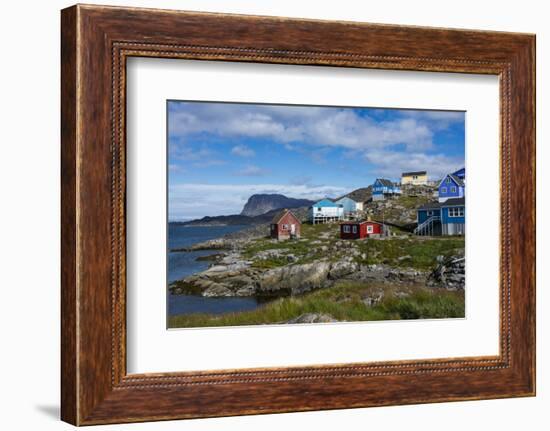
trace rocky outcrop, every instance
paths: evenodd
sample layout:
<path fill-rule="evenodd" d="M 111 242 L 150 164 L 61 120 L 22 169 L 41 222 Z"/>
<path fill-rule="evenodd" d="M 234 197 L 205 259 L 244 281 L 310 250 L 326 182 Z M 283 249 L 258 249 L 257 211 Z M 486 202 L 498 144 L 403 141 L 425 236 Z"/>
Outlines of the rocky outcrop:
<path fill-rule="evenodd" d="M 272 269 L 267 271 L 260 276 L 258 283 L 257 294 L 269 296 L 273 294 L 277 295 L 284 293 L 291 295 L 298 295 L 316 289 L 328 286 L 328 277 L 331 267 L 331 263 L 322 261 L 308 264 L 283 266 L 283 267 Z"/>
<path fill-rule="evenodd" d="M 238 252 L 231 252 L 204 271 L 175 282 L 170 285 L 171 292 L 175 294 L 189 294 L 213 297 L 232 296 L 245 296 L 274 297 L 300 295 L 314 290 L 330 287 L 338 280 L 359 280 L 367 283 L 382 284 L 389 283 L 396 286 L 402 286 L 412 284 L 425 283 L 428 273 L 405 268 L 395 268 L 384 265 L 361 265 L 349 257 L 333 262 L 326 260 L 320 260 L 311 263 L 297 264 L 290 263 L 284 266 L 270 269 L 253 268 L 250 261 L 243 260 Z M 265 250 L 265 256 L 286 256 L 284 251 L 279 253 L 280 250 Z M 376 297 L 372 299 L 365 299 L 365 303 L 376 303 Z"/>
<path fill-rule="evenodd" d="M 429 275 L 427 283 L 428 287 L 439 287 L 451 290 L 464 290 L 465 286 L 465 259 L 463 255 L 456 255 L 448 257 L 439 256 L 438 260 L 439 263 L 434 271 Z"/>

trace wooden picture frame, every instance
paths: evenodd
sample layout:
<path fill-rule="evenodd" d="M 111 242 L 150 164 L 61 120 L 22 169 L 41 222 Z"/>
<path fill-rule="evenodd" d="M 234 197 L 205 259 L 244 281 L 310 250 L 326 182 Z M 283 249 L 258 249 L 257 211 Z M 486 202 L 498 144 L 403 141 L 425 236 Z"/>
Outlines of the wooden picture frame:
<path fill-rule="evenodd" d="M 414 27 L 110 7 L 77 5 L 62 11 L 61 43 L 62 51 L 62 154 L 62 234 L 61 417 L 66 422 L 81 425 L 360 407 L 525 396 L 535 395 L 535 35 Z M 501 162 L 500 355 L 492 357 L 473 357 L 277 368 L 128 375 L 126 371 L 125 274 L 125 109 L 126 59 L 133 56 L 248 62 L 338 66 L 342 67 L 491 74 L 500 76 Z M 510 223 L 521 211 L 522 223 Z"/>

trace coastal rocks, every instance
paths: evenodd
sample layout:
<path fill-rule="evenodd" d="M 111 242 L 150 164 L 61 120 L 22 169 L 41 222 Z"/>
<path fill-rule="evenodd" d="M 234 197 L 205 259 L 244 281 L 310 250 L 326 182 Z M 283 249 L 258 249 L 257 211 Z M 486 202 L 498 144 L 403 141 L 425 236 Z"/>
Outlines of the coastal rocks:
<path fill-rule="evenodd" d="M 244 274 L 239 275 L 228 278 L 225 280 L 228 285 L 231 286 L 232 290 L 234 296 L 253 296 L 256 292 L 256 283 L 254 279 Z"/>
<path fill-rule="evenodd" d="M 260 261 L 277 260 L 290 263 L 295 263 L 298 259 L 297 255 L 290 253 L 288 249 L 269 249 L 258 252 L 254 257 L 254 261 Z"/>
<path fill-rule="evenodd" d="M 258 293 L 263 294 L 276 294 L 279 292 L 287 292 L 288 294 L 295 295 L 307 292 L 327 285 L 327 280 L 331 267 L 330 263 L 322 261 L 308 264 L 286 266 L 269 270 L 261 275 L 258 284 Z"/>
<path fill-rule="evenodd" d="M 410 268 L 397 268 L 381 264 L 372 264 L 370 265 L 362 265 L 359 270 L 354 276 L 354 278 L 369 281 L 396 284 L 413 284 L 425 282 L 428 273 Z"/>
<path fill-rule="evenodd" d="M 323 313 L 306 313 L 294 318 L 289 320 L 283 323 L 291 324 L 306 323 L 323 323 L 338 322 L 331 315 Z"/>
<path fill-rule="evenodd" d="M 330 279 L 334 280 L 339 279 L 356 272 L 359 270 L 359 265 L 352 261 L 346 260 L 342 260 L 344 261 L 339 261 L 334 263 L 331 267 L 328 275 Z"/>
<path fill-rule="evenodd" d="M 201 242 L 194 244 L 189 247 L 171 249 L 170 252 L 183 252 L 205 250 L 219 250 L 230 249 L 235 246 L 234 242 L 228 240 L 223 238 L 217 238 L 219 239 L 214 239 Z"/>
<path fill-rule="evenodd" d="M 207 297 L 223 297 L 234 296 L 234 294 L 229 288 L 224 285 L 215 283 L 211 283 L 213 284 L 205 290 L 203 291 L 202 296 Z"/>
<path fill-rule="evenodd" d="M 459 254 L 454 256 L 446 257 L 438 257 L 438 265 L 428 278 L 427 285 L 431 287 L 441 287 L 450 290 L 463 290 L 465 286 L 465 259 L 463 255 Z"/>

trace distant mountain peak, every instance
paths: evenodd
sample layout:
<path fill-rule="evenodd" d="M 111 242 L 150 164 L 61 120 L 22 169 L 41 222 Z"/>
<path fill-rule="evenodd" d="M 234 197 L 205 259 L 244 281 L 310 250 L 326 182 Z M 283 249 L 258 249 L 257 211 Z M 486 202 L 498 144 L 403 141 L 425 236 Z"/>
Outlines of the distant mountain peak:
<path fill-rule="evenodd" d="M 290 198 L 280 194 L 255 194 L 250 196 L 241 213 L 241 215 L 253 217 L 267 213 L 273 210 L 285 208 L 294 208 L 311 206 L 314 202 L 306 199 L 300 199 Z"/>

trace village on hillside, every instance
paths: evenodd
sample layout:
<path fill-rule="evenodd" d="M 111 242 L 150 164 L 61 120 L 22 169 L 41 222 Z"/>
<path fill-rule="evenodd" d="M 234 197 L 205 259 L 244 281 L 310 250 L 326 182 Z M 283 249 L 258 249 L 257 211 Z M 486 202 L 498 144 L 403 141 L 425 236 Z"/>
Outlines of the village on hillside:
<path fill-rule="evenodd" d="M 464 317 L 465 261 L 464 251 L 465 217 L 465 168 L 446 174 L 439 181 L 429 181 L 427 171 L 404 172 L 399 182 L 379 177 L 369 186 L 336 199 L 324 198 L 307 207 L 278 209 L 271 222 L 196 244 L 182 251 L 209 250 L 212 254 L 198 259 L 211 261 L 207 269 L 171 283 L 169 289 L 171 295 L 193 295 L 205 298 L 253 298 L 265 304 L 251 311 L 217 314 L 200 313 L 169 316 L 169 327 L 221 326 L 278 323 L 319 323 L 348 321 Z"/>
<path fill-rule="evenodd" d="M 418 236 L 465 235 L 465 167 L 446 175 L 439 181 L 429 181 L 427 171 L 403 172 L 400 183 L 383 178 L 377 178 L 371 187 L 372 190 L 370 200 L 364 201 L 347 196 L 336 199 L 325 198 L 313 204 L 308 210 L 308 222 L 314 225 L 325 223 L 340 223 L 340 239 L 378 238 L 390 235 L 392 222 L 386 222 L 384 212 L 378 213 L 373 209 L 381 202 L 407 197 L 412 203 L 423 202 L 415 207 L 416 215 L 413 232 Z M 300 237 L 301 220 L 289 210 L 285 209 L 273 219 L 270 230 L 272 238 L 280 240 Z M 406 225 L 396 226 L 401 229 L 406 229 Z"/>

